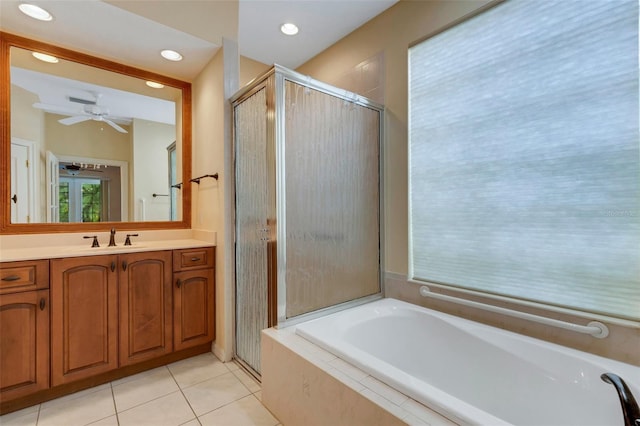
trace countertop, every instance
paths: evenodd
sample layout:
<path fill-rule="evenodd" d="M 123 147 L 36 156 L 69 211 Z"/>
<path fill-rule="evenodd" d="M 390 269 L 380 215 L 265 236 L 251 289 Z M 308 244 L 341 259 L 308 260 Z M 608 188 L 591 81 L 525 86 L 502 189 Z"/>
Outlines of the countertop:
<path fill-rule="evenodd" d="M 102 255 L 139 252 L 157 251 L 179 249 L 197 248 L 215 246 L 211 242 L 194 239 L 172 239 L 170 240 L 140 241 L 133 241 L 131 246 L 125 246 L 121 243 L 114 247 L 108 247 L 105 243 L 100 247 L 94 248 L 90 247 L 92 241 L 87 239 L 86 244 L 80 245 L 73 245 L 43 246 L 27 248 L 0 249 L 0 261 L 5 262 L 59 258 Z"/>

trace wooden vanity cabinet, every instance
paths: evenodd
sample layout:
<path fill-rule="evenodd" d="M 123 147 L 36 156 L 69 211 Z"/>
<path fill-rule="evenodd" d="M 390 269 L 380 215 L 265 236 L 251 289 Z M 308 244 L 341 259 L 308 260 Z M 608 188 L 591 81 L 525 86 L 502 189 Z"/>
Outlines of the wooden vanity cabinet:
<path fill-rule="evenodd" d="M 120 365 L 124 366 L 150 359 L 172 352 L 173 348 L 172 293 L 171 283 L 172 267 L 172 251 L 163 251 L 161 252 L 144 252 L 119 255 L 119 286 L 120 334 L 119 339 Z"/>
<path fill-rule="evenodd" d="M 0 401 L 8 401 L 31 394 L 37 391 L 49 388 L 50 359 L 49 336 L 49 261 L 41 261 L 0 263 Z"/>
<path fill-rule="evenodd" d="M 118 288 L 117 255 L 92 256 L 57 259 L 51 259 L 51 327 L 52 331 L 51 342 L 52 357 L 51 374 L 53 386 L 59 385 L 82 379 L 118 368 Z"/>
<path fill-rule="evenodd" d="M 174 250 L 173 255 L 173 292 L 174 302 L 173 306 L 174 326 L 174 349 L 179 350 L 212 342 L 215 337 L 215 294 L 214 267 L 215 247 L 195 249 Z"/>

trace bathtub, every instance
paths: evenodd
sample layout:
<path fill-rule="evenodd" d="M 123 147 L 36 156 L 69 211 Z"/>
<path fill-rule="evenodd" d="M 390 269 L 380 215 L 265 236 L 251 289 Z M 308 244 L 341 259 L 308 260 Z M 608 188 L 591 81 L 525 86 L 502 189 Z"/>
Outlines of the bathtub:
<path fill-rule="evenodd" d="M 636 399 L 640 401 L 640 367 L 619 362 L 477 323 L 393 299 L 387 298 L 297 325 L 296 333 L 446 417 L 460 424 L 497 425 L 624 425 L 623 415 L 615 388 L 599 379 L 602 373 L 611 372 L 623 377 Z"/>

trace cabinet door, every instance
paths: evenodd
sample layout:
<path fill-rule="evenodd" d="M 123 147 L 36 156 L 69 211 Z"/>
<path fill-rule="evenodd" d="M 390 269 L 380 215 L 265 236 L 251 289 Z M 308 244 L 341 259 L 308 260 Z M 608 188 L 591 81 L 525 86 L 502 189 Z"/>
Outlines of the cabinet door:
<path fill-rule="evenodd" d="M 49 289 L 4 295 L 0 295 L 0 400 L 5 401 L 24 396 L 49 387 Z"/>
<path fill-rule="evenodd" d="M 127 365 L 156 357 L 172 351 L 172 301 L 171 278 L 172 254 L 169 250 L 161 252 L 152 252 L 132 253 L 119 256 L 120 341 L 120 366 Z"/>
<path fill-rule="evenodd" d="M 215 337 L 214 310 L 214 295 L 215 291 L 214 282 L 214 269 L 202 269 L 191 271 L 180 272 L 174 274 L 174 346 L 175 350 L 179 350 L 213 341 Z"/>
<path fill-rule="evenodd" d="M 92 256 L 51 260 L 52 340 L 52 385 L 59 385 L 95 375 L 117 368 L 118 296 L 116 264 L 118 256 Z"/>

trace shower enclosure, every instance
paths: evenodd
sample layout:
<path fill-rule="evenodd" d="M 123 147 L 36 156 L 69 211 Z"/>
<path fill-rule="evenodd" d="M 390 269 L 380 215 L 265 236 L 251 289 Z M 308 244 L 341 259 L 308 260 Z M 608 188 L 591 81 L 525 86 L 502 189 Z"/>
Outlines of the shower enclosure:
<path fill-rule="evenodd" d="M 234 136 L 235 198 L 235 251 L 236 308 L 235 357 L 256 373 L 260 374 L 260 330 L 275 325 L 284 325 L 321 313 L 381 297 L 381 148 L 382 106 L 355 94 L 330 86 L 276 65 L 232 97 Z"/>

